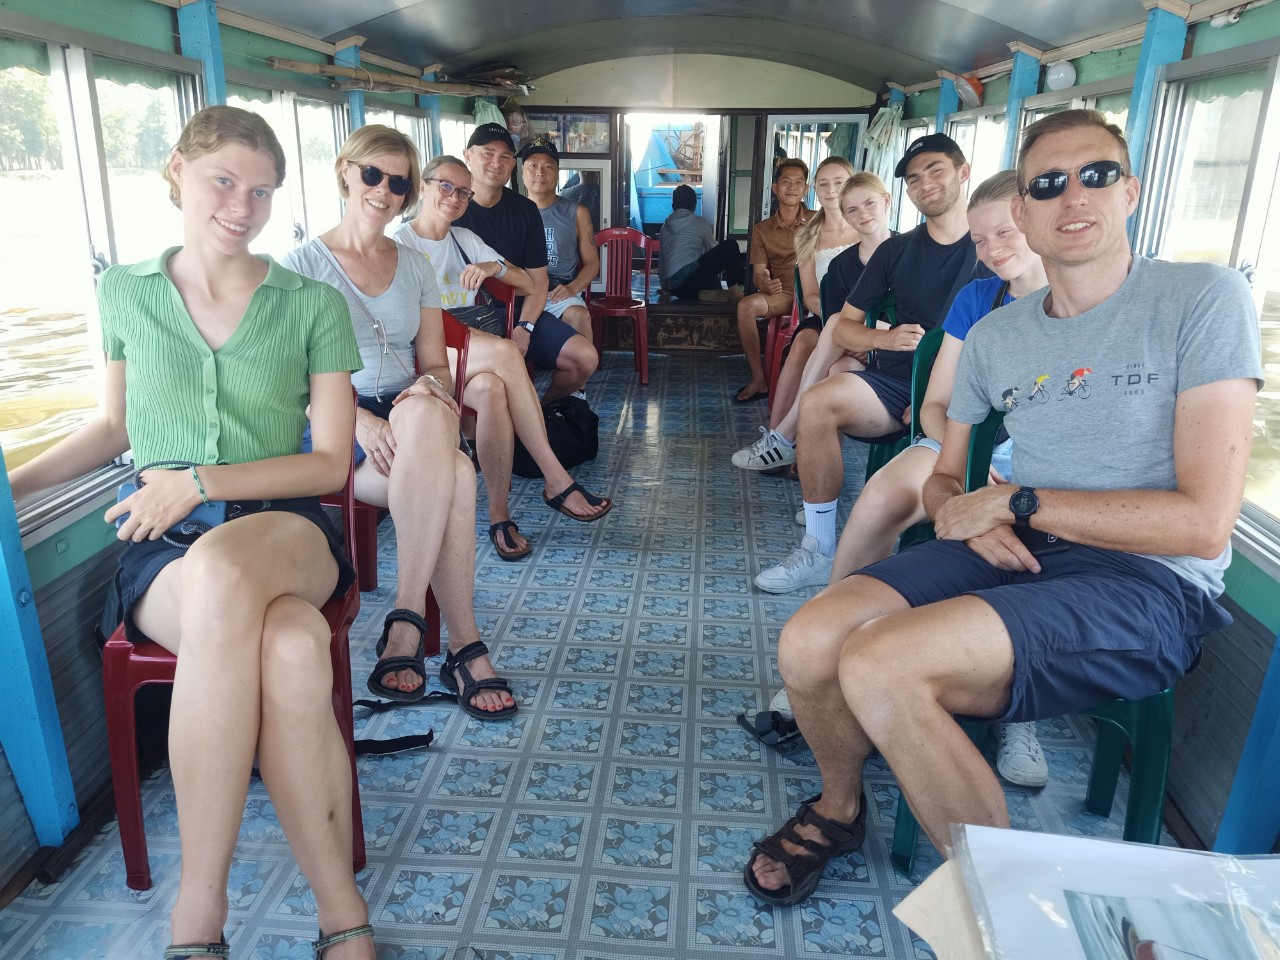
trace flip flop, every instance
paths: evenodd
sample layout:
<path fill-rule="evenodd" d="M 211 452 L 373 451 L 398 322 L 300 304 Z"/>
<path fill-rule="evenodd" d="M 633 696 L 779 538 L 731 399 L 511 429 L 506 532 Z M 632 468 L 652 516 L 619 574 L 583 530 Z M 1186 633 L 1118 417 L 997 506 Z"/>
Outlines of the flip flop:
<path fill-rule="evenodd" d="M 476 694 L 485 690 L 495 690 L 512 694 L 511 688 L 506 680 L 496 677 L 479 680 L 475 679 L 466 664 L 489 653 L 488 648 L 482 641 L 476 641 L 467 645 L 456 653 L 448 652 L 440 669 L 441 684 L 458 696 L 458 704 L 469 715 L 481 720 L 498 720 L 507 718 L 517 712 L 518 705 L 514 703 L 497 711 L 489 711 L 475 706 L 470 702 Z M 454 675 L 455 669 L 460 674 L 462 683 L 460 692 L 458 680 Z"/>
<path fill-rule="evenodd" d="M 776 711 L 764 711 L 756 713 L 754 719 L 748 720 L 746 713 L 737 715 L 736 721 L 754 737 L 767 746 L 778 748 L 802 736 L 795 719 L 788 719 Z"/>
<path fill-rule="evenodd" d="M 426 696 L 425 639 L 427 625 L 423 617 L 411 610 L 396 607 L 385 618 L 382 634 L 376 646 L 376 654 L 380 659 L 367 679 L 367 687 L 374 696 L 401 702 L 418 702 Z M 391 624 L 398 621 L 409 623 L 419 631 L 420 637 L 415 656 L 396 656 L 381 658 L 388 642 Z M 390 673 L 395 673 L 403 670 L 410 670 L 422 677 L 423 683 L 412 691 L 388 688 L 380 682 Z"/>
<path fill-rule="evenodd" d="M 519 529 L 515 522 L 510 520 L 505 520 L 490 525 L 488 535 L 498 555 L 505 561 L 516 561 L 530 554 L 533 548 L 527 541 L 523 548 L 506 548 L 499 540 L 499 536 L 507 543 L 515 543 L 512 533 L 520 533 Z"/>
<path fill-rule="evenodd" d="M 735 403 L 744 404 L 766 399 L 768 398 L 768 393 L 759 391 L 754 393 L 749 396 L 744 398 L 740 396 L 741 392 L 746 389 L 749 385 L 745 385 L 731 397 Z"/>
<path fill-rule="evenodd" d="M 585 490 L 578 482 L 574 482 L 557 496 L 548 498 L 544 494 L 544 501 L 549 508 L 580 522 L 587 523 L 595 521 L 609 513 L 613 505 L 611 499 L 598 497 Z M 591 516 L 583 516 L 575 513 L 565 506 L 566 499 L 575 492 L 580 493 L 591 507 L 604 505 L 604 509 Z"/>

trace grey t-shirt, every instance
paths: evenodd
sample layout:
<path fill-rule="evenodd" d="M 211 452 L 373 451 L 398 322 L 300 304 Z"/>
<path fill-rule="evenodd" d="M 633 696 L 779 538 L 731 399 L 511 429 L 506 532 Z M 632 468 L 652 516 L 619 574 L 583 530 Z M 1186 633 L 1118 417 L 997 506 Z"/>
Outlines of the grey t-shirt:
<path fill-rule="evenodd" d="M 562 282 L 571 281 L 580 270 L 580 256 L 578 243 L 577 220 L 578 202 L 558 196 L 550 207 L 540 210 L 546 241 L 548 275 L 552 280 Z M 554 281 L 551 286 L 557 285 Z"/>
<path fill-rule="evenodd" d="M 418 252 L 398 243 L 398 263 L 391 285 L 380 296 L 368 297 L 357 289 L 318 237 L 289 252 L 282 261 L 288 269 L 334 286 L 348 302 L 356 339 L 365 368 L 352 375 L 352 383 L 360 395 L 391 398 L 415 380 L 415 341 L 421 323 L 421 309 L 441 306 L 434 273 L 427 259 Z"/>
<path fill-rule="evenodd" d="M 1048 287 L 993 312 L 973 326 L 964 344 L 948 416 L 960 423 L 979 424 L 992 408 L 1007 410 L 1004 423 L 1013 442 L 1013 474 L 1026 486 L 1074 490 L 1177 489 L 1173 444 L 1176 401 L 1179 392 L 1212 382 L 1243 377 L 1263 381 L 1257 316 L 1246 280 L 1237 272 L 1212 264 L 1171 263 L 1135 256 L 1129 275 L 1116 293 L 1092 310 L 1068 319 L 1050 318 L 1042 308 Z M 1222 575 L 1230 560 L 1230 547 L 1212 561 L 1188 556 L 1150 556 L 1215 597 L 1223 592 Z"/>
<path fill-rule="evenodd" d="M 663 224 L 660 231 L 661 256 L 659 262 L 660 278 L 664 284 L 682 268 L 697 261 L 701 255 L 715 246 L 714 236 L 711 224 L 688 209 L 681 208 L 673 211 Z"/>

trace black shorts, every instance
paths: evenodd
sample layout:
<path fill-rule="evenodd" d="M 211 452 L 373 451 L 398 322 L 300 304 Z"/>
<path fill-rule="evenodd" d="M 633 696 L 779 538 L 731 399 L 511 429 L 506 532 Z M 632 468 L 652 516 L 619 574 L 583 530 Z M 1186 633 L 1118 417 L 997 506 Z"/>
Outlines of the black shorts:
<path fill-rule="evenodd" d="M 185 555 L 186 550 L 160 539 L 127 543 L 119 563 L 115 581 L 118 600 L 118 620 L 124 623 L 126 638 L 135 643 L 147 640 L 132 621 L 132 611 L 164 567 Z M 355 581 L 355 572 L 346 556 L 342 540 L 323 510 L 317 497 L 275 500 L 258 512 L 279 511 L 294 513 L 307 518 L 319 526 L 338 565 L 339 578 L 331 599 L 340 598 Z"/>
<path fill-rule="evenodd" d="M 850 375 L 861 378 L 873 391 L 893 421 L 901 424 L 903 412 L 912 405 L 911 382 L 876 370 L 852 371 Z M 868 443 L 886 443 L 896 441 L 907 433 L 908 428 L 904 426 L 880 437 L 863 437 L 850 435 L 855 439 Z"/>
<path fill-rule="evenodd" d="M 812 330 L 820 334 L 824 326 L 824 321 L 819 317 L 812 314 L 806 314 L 798 324 L 793 336 L 793 341 L 803 330 Z"/>

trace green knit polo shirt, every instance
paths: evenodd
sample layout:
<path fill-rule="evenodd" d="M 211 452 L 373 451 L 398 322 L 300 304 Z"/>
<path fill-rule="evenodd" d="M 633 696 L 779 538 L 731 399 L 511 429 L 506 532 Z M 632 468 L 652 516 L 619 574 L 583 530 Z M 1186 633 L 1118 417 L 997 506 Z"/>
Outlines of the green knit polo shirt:
<path fill-rule="evenodd" d="M 151 261 L 110 267 L 99 280 L 98 296 L 105 351 L 109 359 L 126 361 L 126 426 L 137 464 L 180 459 L 200 464 L 245 463 L 300 452 L 311 374 L 360 370 L 362 365 L 347 304 L 337 289 L 289 271 L 265 256 L 269 273 L 251 297 L 242 319 L 226 343 L 216 350 L 210 348 L 196 328 L 168 271 L 168 260 L 179 248 L 173 247 Z"/>

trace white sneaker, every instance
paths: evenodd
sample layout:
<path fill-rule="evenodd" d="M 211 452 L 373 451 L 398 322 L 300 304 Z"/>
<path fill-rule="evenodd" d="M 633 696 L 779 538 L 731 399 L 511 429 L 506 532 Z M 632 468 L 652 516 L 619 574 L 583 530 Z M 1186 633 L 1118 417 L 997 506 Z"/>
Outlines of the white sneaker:
<path fill-rule="evenodd" d="M 764 471 L 786 466 L 796 461 L 796 454 L 794 446 L 789 446 L 779 440 L 772 430 L 766 427 L 759 427 L 762 437 L 750 446 L 738 450 L 732 457 L 733 465 L 742 469 L 757 471 Z"/>
<path fill-rule="evenodd" d="M 778 713 L 786 719 L 794 719 L 794 712 L 791 707 L 786 689 L 782 688 L 772 698 L 769 703 L 769 710 Z"/>
<path fill-rule="evenodd" d="M 758 588 L 769 593 L 780 594 L 811 586 L 827 586 L 834 558 L 823 556 L 817 552 L 817 540 L 807 534 L 803 537 L 801 547 L 792 552 L 781 564 L 763 571 L 755 577 L 754 582 Z"/>
<path fill-rule="evenodd" d="M 802 506 L 796 513 L 794 517 L 794 522 L 802 527 L 806 525 L 805 509 Z"/>
<path fill-rule="evenodd" d="M 998 773 L 1008 782 L 1025 787 L 1043 787 L 1048 781 L 1048 766 L 1037 739 L 1034 722 L 1001 724 L 1000 741 L 996 764 Z"/>

